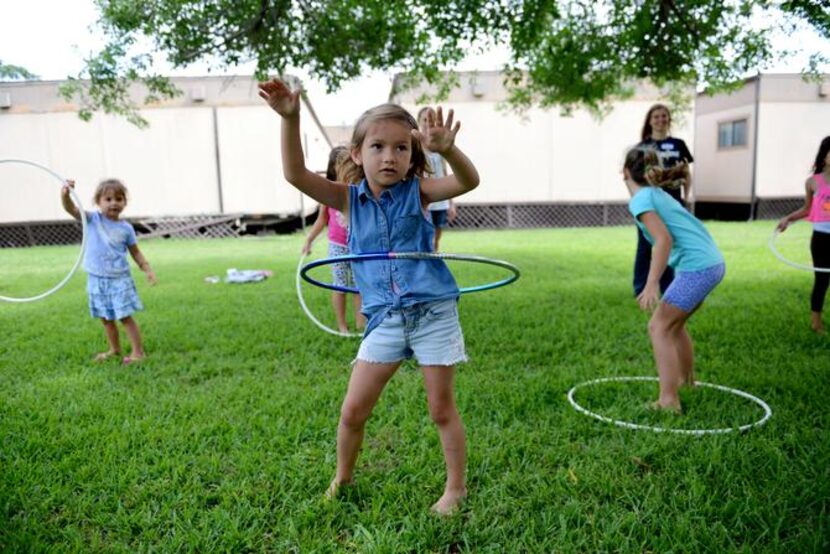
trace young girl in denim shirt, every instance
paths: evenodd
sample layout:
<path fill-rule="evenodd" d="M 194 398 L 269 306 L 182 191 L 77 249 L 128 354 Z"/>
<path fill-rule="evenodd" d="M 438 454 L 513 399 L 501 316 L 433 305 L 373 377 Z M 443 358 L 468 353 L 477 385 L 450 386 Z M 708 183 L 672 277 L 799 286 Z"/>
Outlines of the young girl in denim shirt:
<path fill-rule="evenodd" d="M 440 107 L 422 133 L 412 115 L 398 105 L 384 104 L 368 110 L 357 121 L 350 147 L 352 160 L 365 176 L 358 185 L 332 182 L 305 168 L 299 128 L 299 91 L 292 92 L 281 80 L 260 83 L 260 95 L 282 117 L 281 146 L 284 175 L 292 185 L 322 203 L 343 212 L 350 224 L 349 249 L 354 254 L 385 252 L 431 252 L 434 229 L 426 213 L 427 204 L 457 196 L 476 188 L 480 179 L 473 165 L 454 143 L 460 124 L 454 123 L 452 110 L 445 121 Z M 466 496 L 465 471 L 466 457 L 464 429 L 456 407 L 453 389 L 455 364 L 467 360 L 457 309 L 459 290 L 444 261 L 436 260 L 386 260 L 354 263 L 353 270 L 368 323 L 353 369 L 341 412 L 337 436 L 337 470 L 327 494 L 334 497 L 339 487 L 352 481 L 354 467 L 363 438 L 365 423 L 387 382 L 405 359 L 414 356 L 421 365 L 432 419 L 438 428 L 447 470 L 445 491 L 431 509 L 440 514 L 452 513 Z M 424 148 L 442 155 L 453 169 L 453 175 L 436 179 L 421 179 L 425 165 Z"/>
<path fill-rule="evenodd" d="M 120 321 L 124 327 L 131 345 L 130 355 L 122 359 L 124 364 L 134 363 L 144 358 L 145 354 L 138 325 L 131 315 L 143 309 L 132 278 L 127 257 L 128 251 L 137 264 L 145 273 L 150 284 L 156 284 L 156 277 L 149 264 L 137 246 L 135 231 L 130 223 L 120 220 L 120 215 L 127 203 L 127 189 L 119 180 L 109 179 L 101 182 L 95 191 L 94 200 L 99 210 L 85 213 L 88 237 L 84 260 L 84 268 L 88 274 L 87 289 L 91 316 L 102 320 L 110 349 L 95 355 L 95 361 L 103 361 L 121 354 L 119 334 L 116 321 Z M 76 219 L 80 220 L 81 214 L 70 198 L 69 189 L 74 187 L 74 181 L 68 180 L 62 190 L 62 203 L 65 210 Z"/>

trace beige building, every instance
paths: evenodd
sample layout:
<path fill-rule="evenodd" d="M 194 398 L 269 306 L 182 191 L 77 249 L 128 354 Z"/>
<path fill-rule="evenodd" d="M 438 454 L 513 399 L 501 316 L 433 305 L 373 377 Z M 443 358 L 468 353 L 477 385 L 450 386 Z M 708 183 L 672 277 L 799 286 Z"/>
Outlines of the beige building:
<path fill-rule="evenodd" d="M 825 76 L 822 82 L 807 82 L 799 74 L 762 74 L 746 80 L 741 89 L 731 94 L 723 93 L 714 95 L 698 94 L 696 105 L 694 155 L 694 180 L 697 199 L 703 214 L 734 211 L 736 206 L 742 208 L 746 218 L 750 216 L 749 206 L 755 205 L 758 216 L 773 215 L 803 200 L 805 180 L 808 176 L 821 139 L 830 134 L 830 76 Z M 713 207 L 705 210 L 707 204 Z"/>
<path fill-rule="evenodd" d="M 36 162 L 67 178 L 74 178 L 82 201 L 89 203 L 98 180 L 114 176 L 126 182 L 132 196 L 124 216 L 129 218 L 231 214 L 265 214 L 282 218 L 312 211 L 316 207 L 284 180 L 280 156 L 279 117 L 258 97 L 256 83 L 251 77 L 173 78 L 174 84 L 185 93 L 180 97 L 145 107 L 139 112 L 151 125 L 141 130 L 120 117 L 96 114 L 91 122 L 83 122 L 76 114 L 78 106 L 64 102 L 58 95 L 59 82 L 44 81 L 0 83 L 0 159 L 21 159 Z M 12 186 L 0 184 L 0 222 L 41 221 L 66 218 L 60 207 L 57 185 L 51 198 L 32 198 L 24 183 L 17 182 Z M 309 168 L 325 171 L 330 145 L 326 134 L 306 100 L 304 108 L 311 116 L 304 119 L 302 133 Z M 143 95 L 137 88 L 131 92 L 138 101 Z"/>
<path fill-rule="evenodd" d="M 645 115 L 650 106 L 665 99 L 659 90 L 646 86 L 639 87 L 631 98 L 616 102 L 611 112 L 601 119 L 584 110 L 576 110 L 570 115 L 563 115 L 558 108 L 546 109 L 533 108 L 521 116 L 502 108 L 507 95 L 500 72 L 460 73 L 459 85 L 441 105 L 446 109 L 452 108 L 462 124 L 457 143 L 474 161 L 481 176 L 481 186 L 459 200 L 463 203 L 582 203 L 625 202 L 629 195 L 622 181 L 621 168 L 626 150 L 638 142 Z M 402 104 L 416 114 L 420 106 L 417 101 L 428 89 L 414 88 L 391 96 L 391 101 Z M 685 113 L 681 122 L 673 126 L 672 134 L 685 140 L 690 146 L 693 142 L 693 113 Z"/>

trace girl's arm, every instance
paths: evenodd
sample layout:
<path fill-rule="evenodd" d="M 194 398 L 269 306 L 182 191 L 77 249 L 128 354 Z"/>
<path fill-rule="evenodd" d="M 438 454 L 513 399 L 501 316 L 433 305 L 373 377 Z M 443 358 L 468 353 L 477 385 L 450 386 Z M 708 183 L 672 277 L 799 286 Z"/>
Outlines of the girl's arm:
<path fill-rule="evenodd" d="M 70 189 L 74 189 L 75 184 L 75 180 L 68 179 L 63 186 L 61 190 L 61 198 L 63 209 L 75 219 L 80 220 L 81 215 L 77 207 L 73 202 L 70 195 Z"/>
<path fill-rule="evenodd" d="M 653 309 L 659 303 L 660 293 L 659 285 L 660 279 L 668 264 L 669 255 L 673 244 L 672 238 L 665 224 L 656 212 L 648 211 L 639 216 L 640 220 L 645 226 L 654 241 L 652 248 L 652 254 L 650 268 L 646 284 L 638 299 L 641 309 L 646 310 Z"/>
<path fill-rule="evenodd" d="M 455 144 L 455 138 L 460 128 L 460 122 L 456 122 L 453 127 L 453 110 L 449 111 L 446 122 L 444 122 L 442 109 L 439 105 L 434 115 L 431 111 L 428 115 L 428 125 L 424 133 L 413 129 L 413 134 L 427 150 L 439 153 L 449 164 L 454 174 L 435 179 L 426 178 L 421 180 L 421 191 L 425 203 L 429 203 L 452 198 L 470 191 L 477 187 L 480 181 L 478 173 L 471 161 Z"/>
<path fill-rule="evenodd" d="M 691 168 L 689 164 L 687 164 L 687 175 L 683 182 L 683 197 L 687 204 L 690 210 L 693 202 L 692 191 L 692 175 Z"/>
<path fill-rule="evenodd" d="M 270 81 L 259 83 L 259 95 L 282 117 L 281 132 L 281 152 L 285 179 L 301 191 L 321 203 L 341 211 L 345 211 L 348 198 L 348 189 L 347 185 L 330 181 L 306 168 L 300 135 L 300 91 L 291 91 L 283 81 L 276 79 Z"/>
<path fill-rule="evenodd" d="M 816 185 L 814 179 L 811 177 L 805 181 L 805 203 L 803 207 L 790 213 L 779 221 L 777 228 L 781 232 L 785 231 L 792 222 L 808 216 L 810 212 Z"/>
<path fill-rule="evenodd" d="M 304 254 L 309 254 L 311 251 L 311 246 L 313 242 L 323 229 L 328 223 L 328 211 L 324 205 L 320 205 L 318 209 L 318 215 L 313 225 L 310 230 L 303 247 L 302 252 Z"/>
<path fill-rule="evenodd" d="M 156 276 L 150 265 L 136 244 L 127 246 L 132 257 L 141 270 L 144 271 L 148 281 L 151 285 L 155 285 L 157 282 Z"/>

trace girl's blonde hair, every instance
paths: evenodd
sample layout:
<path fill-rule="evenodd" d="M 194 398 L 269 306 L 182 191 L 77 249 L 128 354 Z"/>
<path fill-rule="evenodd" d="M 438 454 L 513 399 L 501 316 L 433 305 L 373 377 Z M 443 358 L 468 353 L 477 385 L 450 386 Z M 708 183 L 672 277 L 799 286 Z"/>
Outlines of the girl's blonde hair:
<path fill-rule="evenodd" d="M 97 205 L 100 199 L 105 193 L 110 192 L 123 196 L 126 204 L 128 197 L 128 192 L 126 187 L 120 180 L 111 178 L 100 181 L 96 189 L 93 198 L 94 203 Z"/>
<path fill-rule="evenodd" d="M 689 178 L 688 165 L 684 162 L 667 169 L 661 167 L 657 153 L 651 148 L 642 148 L 638 147 L 629 151 L 625 158 L 624 168 L 628 170 L 631 177 L 636 183 L 642 186 L 646 185 L 650 186 L 663 187 L 673 183 L 679 179 L 685 179 Z"/>
<path fill-rule="evenodd" d="M 364 141 L 370 125 L 378 121 L 391 120 L 400 122 L 411 130 L 418 130 L 418 124 L 414 117 L 406 110 L 397 104 L 388 103 L 371 108 L 362 114 L 356 123 L 350 143 L 350 153 L 360 149 Z M 405 177 L 409 179 L 416 175 L 420 177 L 425 173 L 427 166 L 426 157 L 420 142 L 413 137 L 411 141 L 411 155 L 410 166 Z M 348 156 L 338 168 L 338 180 L 345 182 L 358 182 L 366 177 L 362 167 L 358 165 Z M 341 171 L 350 178 L 344 179 L 339 177 Z"/>

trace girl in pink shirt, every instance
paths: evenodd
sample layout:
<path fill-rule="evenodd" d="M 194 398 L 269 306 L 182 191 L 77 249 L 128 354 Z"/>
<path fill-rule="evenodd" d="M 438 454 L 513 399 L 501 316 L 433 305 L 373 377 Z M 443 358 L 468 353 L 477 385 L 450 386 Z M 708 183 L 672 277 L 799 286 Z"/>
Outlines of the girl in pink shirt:
<path fill-rule="evenodd" d="M 328 253 L 329 257 L 348 255 L 348 224 L 341 212 L 326 206 L 320 205 L 317 218 L 308 235 L 302 251 L 305 255 L 310 253 L 313 242 L 322 231 L 324 227 L 328 226 L 328 236 L 329 242 Z M 345 333 L 349 332 L 346 316 L 346 293 L 332 290 L 332 305 L 339 331 Z M 350 262 L 332 264 L 333 284 L 342 287 L 355 287 Z M 337 174 L 338 163 L 344 156 L 348 156 L 348 151 L 344 146 L 334 147 L 330 153 L 327 170 L 326 178 L 333 181 L 350 182 Z M 365 327 L 366 320 L 360 311 L 361 303 L 361 298 L 359 294 L 354 294 L 353 299 L 355 318 L 355 324 L 358 329 Z"/>

